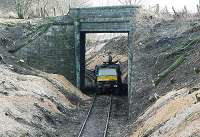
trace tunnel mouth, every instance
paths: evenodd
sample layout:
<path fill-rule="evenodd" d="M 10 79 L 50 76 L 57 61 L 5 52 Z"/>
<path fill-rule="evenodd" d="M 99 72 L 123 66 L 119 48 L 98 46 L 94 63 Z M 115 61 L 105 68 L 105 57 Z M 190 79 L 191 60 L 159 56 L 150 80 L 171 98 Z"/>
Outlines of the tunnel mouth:
<path fill-rule="evenodd" d="M 82 32 L 80 36 L 81 40 L 80 55 L 80 61 L 81 70 L 80 74 L 81 88 L 82 92 L 89 94 L 102 94 L 107 95 L 112 93 L 113 94 L 123 96 L 128 96 L 128 33 L 119 33 L 103 32 L 99 33 L 93 32 L 94 33 L 88 32 Z"/>

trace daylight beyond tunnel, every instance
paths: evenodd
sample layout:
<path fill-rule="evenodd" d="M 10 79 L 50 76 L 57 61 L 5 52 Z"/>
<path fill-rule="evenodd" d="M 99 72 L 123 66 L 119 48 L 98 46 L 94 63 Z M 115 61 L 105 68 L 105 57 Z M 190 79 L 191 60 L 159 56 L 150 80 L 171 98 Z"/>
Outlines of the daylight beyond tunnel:
<path fill-rule="evenodd" d="M 128 34 L 126 33 L 87 33 L 85 36 L 85 86 L 86 88 L 91 87 L 95 87 L 95 81 L 93 80 L 95 76 L 95 68 L 96 66 L 104 64 L 109 61 L 109 54 L 112 58 L 112 61 L 119 65 L 120 67 L 121 75 L 120 75 L 122 83 L 127 85 L 128 77 Z"/>

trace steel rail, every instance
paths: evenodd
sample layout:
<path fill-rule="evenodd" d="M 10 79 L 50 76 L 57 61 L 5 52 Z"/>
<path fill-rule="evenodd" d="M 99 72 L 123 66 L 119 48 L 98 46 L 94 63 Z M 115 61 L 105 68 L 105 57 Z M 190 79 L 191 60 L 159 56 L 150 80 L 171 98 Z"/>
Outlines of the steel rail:
<path fill-rule="evenodd" d="M 88 112 L 85 120 L 84 121 L 84 122 L 79 132 L 78 137 L 81 137 L 82 134 L 86 124 L 88 120 L 91 113 L 91 111 L 94 105 L 94 103 L 96 99 L 96 93 L 93 98 L 93 100 Z"/>
<path fill-rule="evenodd" d="M 94 102 L 96 101 L 97 95 L 95 94 L 93 98 L 93 100 L 87 114 L 86 118 L 83 123 L 81 128 L 77 137 L 81 137 L 82 135 L 88 120 L 90 116 L 91 112 L 94 107 Z M 112 95 L 110 95 L 109 102 L 109 107 L 107 113 L 106 125 L 104 130 L 103 133 L 103 137 L 106 137 L 107 135 L 107 134 L 109 123 L 111 113 L 112 103 Z"/>
<path fill-rule="evenodd" d="M 108 128 L 110 119 L 111 112 L 112 104 L 112 95 L 110 95 L 109 109 L 108 111 L 106 123 L 106 127 L 105 128 L 103 137 L 106 137 L 107 135 Z"/>

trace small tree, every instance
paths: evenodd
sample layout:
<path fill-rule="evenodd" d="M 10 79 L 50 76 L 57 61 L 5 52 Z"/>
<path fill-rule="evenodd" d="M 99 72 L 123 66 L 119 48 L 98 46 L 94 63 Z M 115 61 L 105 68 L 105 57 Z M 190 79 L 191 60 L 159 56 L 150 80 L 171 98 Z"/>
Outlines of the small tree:
<path fill-rule="evenodd" d="M 121 4 L 126 5 L 137 5 L 142 4 L 140 3 L 144 0 L 118 0 Z"/>
<path fill-rule="evenodd" d="M 15 4 L 18 17 L 18 18 L 23 19 L 25 18 L 25 14 L 27 13 L 31 6 L 32 0 L 15 0 Z"/>

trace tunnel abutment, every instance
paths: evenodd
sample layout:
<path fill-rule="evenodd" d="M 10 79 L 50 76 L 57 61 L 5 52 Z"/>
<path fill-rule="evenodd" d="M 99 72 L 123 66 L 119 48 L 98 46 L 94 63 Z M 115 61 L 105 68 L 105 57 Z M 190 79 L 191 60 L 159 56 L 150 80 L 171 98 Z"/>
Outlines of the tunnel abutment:
<path fill-rule="evenodd" d="M 79 89 L 83 89 L 85 81 L 84 82 L 85 72 L 85 38 L 86 33 L 128 33 L 128 92 L 129 104 L 133 103 L 132 102 L 133 89 L 131 85 L 132 71 L 133 49 L 133 44 L 134 24 L 133 17 L 138 7 L 130 6 L 117 6 L 115 7 L 110 7 L 88 8 L 83 8 L 71 9 L 70 15 L 74 18 L 74 23 L 75 45 L 75 64 L 76 68 L 75 72 L 76 78 L 76 85 Z M 131 111 L 130 107 L 129 106 L 129 111 Z M 131 117 L 131 115 L 128 116 Z"/>

